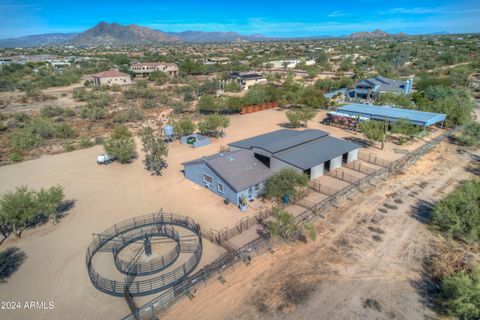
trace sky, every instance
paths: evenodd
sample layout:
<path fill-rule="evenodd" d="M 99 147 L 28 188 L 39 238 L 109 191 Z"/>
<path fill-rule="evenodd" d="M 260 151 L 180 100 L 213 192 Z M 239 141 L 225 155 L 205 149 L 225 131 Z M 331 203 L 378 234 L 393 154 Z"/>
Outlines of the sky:
<path fill-rule="evenodd" d="M 443 0 L 417 1 L 404 0 L 400 1 L 378 0 L 338 1 L 314 1 L 298 0 L 294 1 L 270 0 L 244 1 L 190 0 L 163 1 L 81 0 L 52 1 L 48 0 L 0 0 L 0 38 L 7 38 L 48 33 L 81 32 L 103 21 L 124 24 L 135 24 L 165 31 L 174 32 L 190 30 L 201 31 L 233 31 L 245 34 L 261 34 L 274 37 L 296 37 L 326 35 L 344 35 L 360 31 L 372 31 L 378 28 L 391 33 L 404 32 L 410 34 L 422 34 L 438 32 L 463 33 L 470 32 L 480 32 L 480 0 L 448 1 Z"/>

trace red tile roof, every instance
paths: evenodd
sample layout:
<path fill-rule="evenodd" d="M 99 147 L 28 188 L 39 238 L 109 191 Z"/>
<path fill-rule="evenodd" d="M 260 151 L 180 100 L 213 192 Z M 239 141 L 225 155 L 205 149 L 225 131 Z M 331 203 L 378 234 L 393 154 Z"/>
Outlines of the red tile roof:
<path fill-rule="evenodd" d="M 102 78 L 121 77 L 127 77 L 130 75 L 114 70 L 108 70 L 110 71 L 105 71 L 98 73 L 93 76 L 97 77 Z"/>

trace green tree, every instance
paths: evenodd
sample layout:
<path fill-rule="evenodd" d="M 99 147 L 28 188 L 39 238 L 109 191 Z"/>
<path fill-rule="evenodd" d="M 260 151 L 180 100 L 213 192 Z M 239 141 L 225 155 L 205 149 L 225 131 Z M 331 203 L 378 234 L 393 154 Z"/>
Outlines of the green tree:
<path fill-rule="evenodd" d="M 219 105 L 213 95 L 204 95 L 202 96 L 201 96 L 198 102 L 198 110 L 202 112 L 218 112 L 219 110 Z"/>
<path fill-rule="evenodd" d="M 38 204 L 35 197 L 35 193 L 27 188 L 26 186 L 16 187 L 15 192 L 7 191 L 0 200 L 0 212 L 3 220 L 8 222 L 12 229 L 16 237 L 20 237 L 23 231 L 36 215 L 38 211 Z"/>
<path fill-rule="evenodd" d="M 175 135 L 178 137 L 184 136 L 192 134 L 195 130 L 196 126 L 191 119 L 187 118 L 183 118 L 174 122 L 173 124 Z"/>
<path fill-rule="evenodd" d="M 198 128 L 201 134 L 206 135 L 217 137 L 221 136 L 223 134 L 223 130 L 229 126 L 230 122 L 229 118 L 223 115 L 215 114 L 210 115 L 203 121 L 198 124 Z"/>
<path fill-rule="evenodd" d="M 304 126 L 307 127 L 308 125 L 308 121 L 312 120 L 315 116 L 318 113 L 313 108 L 307 107 L 303 107 L 299 108 L 295 108 L 287 111 L 286 115 L 289 120 L 290 124 L 294 127 Z"/>
<path fill-rule="evenodd" d="M 273 208 L 273 214 L 274 220 L 268 222 L 267 229 L 270 235 L 275 236 L 279 236 L 285 239 L 290 239 L 295 231 L 297 231 L 297 225 L 295 224 L 295 220 L 292 214 L 278 208 Z"/>
<path fill-rule="evenodd" d="M 149 80 L 151 81 L 155 81 L 157 85 L 161 85 L 165 84 L 168 80 L 168 75 L 164 72 L 158 70 L 154 70 L 156 71 L 151 72 L 149 76 Z"/>
<path fill-rule="evenodd" d="M 480 181 L 472 180 L 462 183 L 459 187 L 444 198 L 436 203 L 432 215 L 433 224 L 441 231 L 449 236 L 462 239 L 470 243 L 478 243 L 480 240 Z"/>
<path fill-rule="evenodd" d="M 292 197 L 296 195 L 300 192 L 302 188 L 306 187 L 309 180 L 308 176 L 300 173 L 292 168 L 286 168 L 276 173 L 266 181 L 264 191 L 265 197 L 269 199 L 276 199 L 279 201 L 286 195 Z"/>
<path fill-rule="evenodd" d="M 106 153 L 114 157 L 121 163 L 129 163 L 134 157 L 136 153 L 136 148 L 134 138 L 133 140 L 132 135 L 126 126 L 119 126 L 115 128 L 115 129 L 111 137 L 104 142 L 104 148 Z"/>
<path fill-rule="evenodd" d="M 385 123 L 381 121 L 372 120 L 368 120 L 370 121 L 365 121 L 360 123 L 359 125 L 360 129 L 363 133 L 372 143 L 375 142 L 381 141 L 382 142 L 381 149 L 383 150 L 384 147 L 385 133 L 386 130 Z"/>
<path fill-rule="evenodd" d="M 36 194 L 36 198 L 37 206 L 39 212 L 47 216 L 52 224 L 56 224 L 58 220 L 58 210 L 59 206 L 63 203 L 64 199 L 64 194 L 62 186 L 56 185 L 58 186 L 53 186 L 48 189 L 41 188 Z"/>
<path fill-rule="evenodd" d="M 147 170 L 151 172 L 156 175 L 160 175 L 162 170 L 162 169 L 166 167 L 166 159 L 168 155 L 168 145 L 163 136 L 159 133 L 155 133 L 152 128 L 148 127 L 142 131 L 141 136 L 143 147 L 145 154 L 145 158 L 144 162 Z"/>

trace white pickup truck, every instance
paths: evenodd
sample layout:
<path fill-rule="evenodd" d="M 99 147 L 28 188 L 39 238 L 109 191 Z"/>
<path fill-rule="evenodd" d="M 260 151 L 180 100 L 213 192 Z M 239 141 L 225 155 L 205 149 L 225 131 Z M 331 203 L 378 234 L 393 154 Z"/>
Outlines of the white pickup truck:
<path fill-rule="evenodd" d="M 101 165 L 102 164 L 108 164 L 114 161 L 115 160 L 114 157 L 107 154 L 104 154 L 97 156 L 97 164 Z"/>

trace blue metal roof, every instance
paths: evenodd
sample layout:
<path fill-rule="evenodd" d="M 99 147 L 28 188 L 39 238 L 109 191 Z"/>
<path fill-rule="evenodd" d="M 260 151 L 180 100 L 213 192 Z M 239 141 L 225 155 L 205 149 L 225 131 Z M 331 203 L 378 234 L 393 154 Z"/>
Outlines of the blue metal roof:
<path fill-rule="evenodd" d="M 376 120 L 381 120 L 396 121 L 402 119 L 408 120 L 415 125 L 428 126 L 432 125 L 445 120 L 446 118 L 446 114 L 435 113 L 408 109 L 396 108 L 388 106 L 377 106 L 361 104 L 350 104 L 337 108 L 337 111 L 349 114 L 362 116 Z"/>

